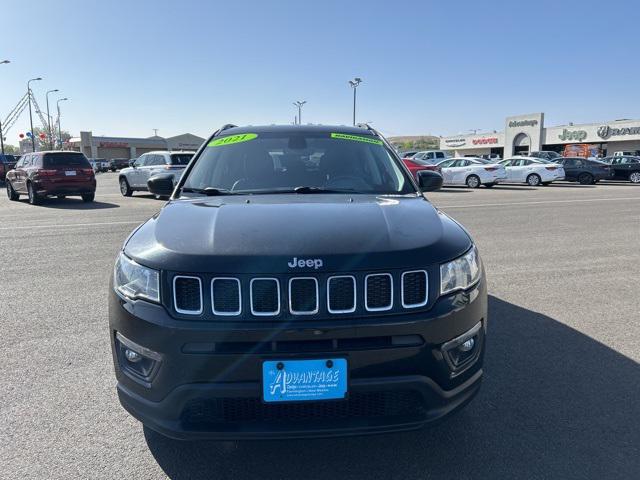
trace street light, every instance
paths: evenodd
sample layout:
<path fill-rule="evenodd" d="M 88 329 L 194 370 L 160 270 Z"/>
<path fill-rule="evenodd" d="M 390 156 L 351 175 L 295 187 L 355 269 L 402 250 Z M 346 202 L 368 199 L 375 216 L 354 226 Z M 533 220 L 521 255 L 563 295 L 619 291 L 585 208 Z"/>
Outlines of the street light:
<path fill-rule="evenodd" d="M 306 101 L 297 101 L 292 103 L 294 104 L 292 105 L 297 106 L 298 110 L 298 124 L 301 124 L 301 110 L 303 105 L 307 103 Z"/>
<path fill-rule="evenodd" d="M 29 106 L 30 124 L 31 137 L 32 147 L 32 151 L 35 152 L 35 140 L 33 132 L 32 110 L 31 105 L 31 94 L 30 83 L 33 81 L 39 81 L 43 79 L 40 77 L 36 77 L 38 78 L 31 79 L 27 82 L 28 90 L 27 90 Z"/>
<path fill-rule="evenodd" d="M 4 154 L 4 142 L 2 128 L 2 120 L 0 117 L 0 152 L 3 156 Z M 4 61 L 0 61 L 0 64 L 7 64 L 11 62 L 8 60 L 2 60 Z"/>
<path fill-rule="evenodd" d="M 47 109 L 48 137 L 51 149 L 53 149 L 53 133 L 52 133 L 49 109 L 48 95 L 51 93 L 58 92 L 60 91 L 58 89 L 54 89 L 46 92 L 46 105 Z"/>
<path fill-rule="evenodd" d="M 59 99 L 57 101 L 56 108 L 57 106 L 58 122 L 58 135 L 60 146 L 61 151 L 62 149 L 62 145 L 61 128 L 60 109 L 59 104 L 60 102 L 69 100 L 66 96 L 65 98 Z"/>
<path fill-rule="evenodd" d="M 348 81 L 349 85 L 353 88 L 353 124 L 355 127 L 356 123 L 356 91 L 358 86 L 362 83 L 362 79 L 358 77 L 353 78 L 355 79 Z"/>

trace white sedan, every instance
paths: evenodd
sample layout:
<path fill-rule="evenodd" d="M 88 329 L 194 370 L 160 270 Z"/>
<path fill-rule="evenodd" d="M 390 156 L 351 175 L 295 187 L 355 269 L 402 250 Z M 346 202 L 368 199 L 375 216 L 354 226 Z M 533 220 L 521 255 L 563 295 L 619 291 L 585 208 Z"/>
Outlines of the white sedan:
<path fill-rule="evenodd" d="M 499 162 L 505 167 L 507 176 L 506 182 L 517 183 L 525 183 L 531 186 L 547 185 L 556 180 L 563 180 L 565 176 L 564 168 L 560 165 L 546 160 L 528 157 L 513 157 Z"/>
<path fill-rule="evenodd" d="M 458 158 L 448 159 L 438 164 L 441 169 L 444 185 L 465 185 L 471 188 L 477 188 L 481 185 L 488 187 L 492 187 L 496 184 L 506 179 L 506 172 L 504 166 L 497 163 L 492 163 L 482 158 L 468 157 L 463 158 Z"/>

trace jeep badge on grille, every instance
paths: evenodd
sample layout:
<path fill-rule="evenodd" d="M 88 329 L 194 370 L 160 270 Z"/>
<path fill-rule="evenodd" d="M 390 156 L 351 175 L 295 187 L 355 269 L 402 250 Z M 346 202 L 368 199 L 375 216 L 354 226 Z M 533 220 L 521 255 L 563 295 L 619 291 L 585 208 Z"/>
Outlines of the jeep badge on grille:
<path fill-rule="evenodd" d="M 313 268 L 317 269 L 322 267 L 323 263 L 322 259 L 299 259 L 295 256 L 291 261 L 287 263 L 290 268 Z"/>

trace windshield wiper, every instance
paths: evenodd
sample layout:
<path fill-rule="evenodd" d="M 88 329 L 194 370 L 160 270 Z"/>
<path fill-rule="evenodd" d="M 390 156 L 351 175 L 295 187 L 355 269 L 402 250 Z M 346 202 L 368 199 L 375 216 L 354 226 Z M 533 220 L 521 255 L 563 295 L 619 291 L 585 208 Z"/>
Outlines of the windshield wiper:
<path fill-rule="evenodd" d="M 233 192 L 228 190 L 215 188 L 214 187 L 198 188 L 184 187 L 186 188 L 182 188 L 182 192 L 189 193 L 195 193 L 202 194 L 207 196 L 230 195 L 236 195 L 240 192 Z"/>

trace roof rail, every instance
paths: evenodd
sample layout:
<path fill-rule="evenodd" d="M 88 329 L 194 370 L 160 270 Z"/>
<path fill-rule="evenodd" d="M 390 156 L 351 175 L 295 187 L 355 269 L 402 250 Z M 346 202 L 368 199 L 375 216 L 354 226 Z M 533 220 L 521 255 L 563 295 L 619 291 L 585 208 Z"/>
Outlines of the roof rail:
<path fill-rule="evenodd" d="M 372 131 L 376 132 L 375 131 L 373 127 L 367 123 L 360 123 L 356 124 L 357 127 L 366 129 Z"/>
<path fill-rule="evenodd" d="M 228 129 L 237 127 L 237 125 L 231 124 L 225 124 L 217 130 L 213 135 L 213 137 L 217 136 L 223 132 L 224 131 Z"/>

